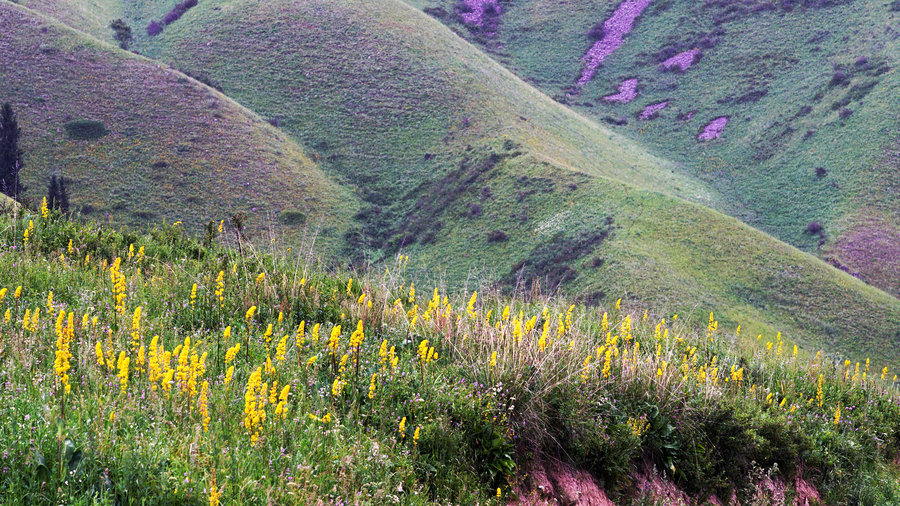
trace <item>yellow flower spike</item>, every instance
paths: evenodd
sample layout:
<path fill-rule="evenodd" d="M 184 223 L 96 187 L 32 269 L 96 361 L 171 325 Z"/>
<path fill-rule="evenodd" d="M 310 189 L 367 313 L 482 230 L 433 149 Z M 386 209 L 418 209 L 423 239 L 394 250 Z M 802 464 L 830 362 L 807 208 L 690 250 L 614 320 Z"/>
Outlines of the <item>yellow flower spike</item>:
<path fill-rule="evenodd" d="M 118 376 L 122 393 L 126 393 L 128 385 L 130 357 L 128 357 L 124 351 L 121 351 L 117 359 Z"/>
<path fill-rule="evenodd" d="M 404 416 L 401 420 L 399 425 L 398 430 L 399 433 L 401 438 L 405 438 L 406 424 L 406 420 L 408 419 Z"/>
<path fill-rule="evenodd" d="M 245 321 L 246 321 L 249 326 L 251 322 L 257 309 L 257 307 L 255 306 L 251 306 L 247 311 L 245 315 Z"/>
<path fill-rule="evenodd" d="M 336 354 L 339 344 L 341 332 L 341 325 L 335 325 L 332 329 L 329 341 L 328 347 L 331 355 L 333 356 Z"/>
<path fill-rule="evenodd" d="M 216 284 L 215 295 L 219 303 L 220 308 L 224 308 L 224 288 L 225 290 L 224 281 L 224 271 L 219 271 L 219 272 L 216 278 Z"/>
<path fill-rule="evenodd" d="M 415 290 L 414 283 L 411 283 L 408 296 L 408 303 L 413 304 L 415 301 Z"/>
<path fill-rule="evenodd" d="M 475 320 L 477 316 L 477 313 L 475 309 L 475 305 L 477 301 L 477 291 L 473 291 L 472 295 L 469 300 L 467 306 L 466 311 L 469 317 L 473 320 Z"/>
<path fill-rule="evenodd" d="M 617 300 L 615 304 L 615 308 L 617 312 L 620 308 L 621 304 L 621 298 L 617 299 Z"/>
<path fill-rule="evenodd" d="M 421 427 L 416 427 L 415 432 L 414 430 L 413 441 L 414 445 L 417 445 L 417 443 L 420 437 L 420 431 Z"/>
<path fill-rule="evenodd" d="M 204 432 L 208 432 L 209 428 L 210 416 L 208 410 L 208 393 L 209 385 L 208 381 L 203 381 L 201 388 L 199 402 L 199 412 Z"/>
<path fill-rule="evenodd" d="M 370 399 L 374 399 L 375 392 L 377 387 L 376 386 L 376 381 L 377 373 L 373 373 L 370 382 L 368 397 Z"/>
<path fill-rule="evenodd" d="M 333 397 L 338 397 L 341 395 L 344 384 L 340 378 L 336 378 L 333 383 L 331 392 Z"/>
<path fill-rule="evenodd" d="M 494 368 L 497 364 L 497 351 L 493 351 L 490 360 L 489 365 L 492 370 L 494 369 Z"/>
<path fill-rule="evenodd" d="M 264 281 L 265 276 L 265 272 L 262 272 L 258 274 L 255 281 L 256 284 L 259 285 Z"/>
<path fill-rule="evenodd" d="M 841 408 L 839 404 L 835 411 L 834 416 L 834 424 L 836 427 L 839 423 L 841 418 Z"/>
<path fill-rule="evenodd" d="M 296 331 L 296 338 L 295 336 L 296 345 L 298 349 L 298 354 L 300 348 L 305 342 L 305 327 L 306 323 L 305 320 L 300 322 Z"/>
<path fill-rule="evenodd" d="M 312 339 L 314 343 L 316 343 L 320 340 L 319 333 L 320 325 L 321 324 L 317 323 L 313 326 L 312 335 Z"/>
<path fill-rule="evenodd" d="M 227 387 L 229 385 L 232 379 L 234 371 L 235 366 L 233 365 L 232 365 L 227 369 L 226 374 L 224 379 L 224 383 Z"/>
<path fill-rule="evenodd" d="M 350 278 L 346 286 L 346 293 L 348 296 L 352 294 L 351 292 L 353 283 L 353 278 Z"/>
<path fill-rule="evenodd" d="M 4 314 L 4 323 L 9 323 L 11 320 L 11 312 L 10 308 L 7 308 Z"/>
<path fill-rule="evenodd" d="M 213 472 L 211 481 L 210 485 L 209 504 L 211 506 L 219 506 L 219 502 L 222 494 L 216 485 L 216 477 L 215 472 Z M 220 223 L 220 234 L 221 232 L 222 226 Z"/>
<path fill-rule="evenodd" d="M 310 366 L 314 364 L 317 358 L 318 357 L 314 355 L 308 359 L 306 363 L 307 366 Z"/>
<path fill-rule="evenodd" d="M 47 198 L 43 196 L 42 202 L 40 208 L 41 215 L 43 219 L 47 219 L 49 215 L 49 211 L 47 203 Z"/>
<path fill-rule="evenodd" d="M 284 361 L 286 352 L 286 347 L 288 335 L 284 335 L 279 342 L 276 348 L 276 358 L 279 362 Z"/>

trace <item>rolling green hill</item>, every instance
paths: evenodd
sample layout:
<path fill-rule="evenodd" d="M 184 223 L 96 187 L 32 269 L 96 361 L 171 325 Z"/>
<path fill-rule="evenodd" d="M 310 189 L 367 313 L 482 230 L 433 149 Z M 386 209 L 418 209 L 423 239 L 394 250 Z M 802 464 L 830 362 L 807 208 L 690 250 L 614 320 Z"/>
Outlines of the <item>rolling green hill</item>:
<path fill-rule="evenodd" d="M 456 287 L 489 284 L 530 289 L 538 282 L 546 292 L 562 288 L 591 303 L 608 303 L 622 297 L 651 301 L 659 310 L 698 316 L 718 307 L 723 325 L 743 325 L 745 336 L 780 332 L 811 349 L 820 346 L 855 357 L 876 356 L 900 364 L 895 344 L 900 340 L 900 301 L 703 204 L 724 209 L 731 205 L 706 184 L 681 173 L 681 168 L 644 153 L 636 144 L 576 114 L 521 81 L 433 19 L 397 0 L 342 2 L 320 0 L 296 2 L 207 1 L 197 5 L 154 38 L 141 33 L 134 47 L 144 54 L 203 79 L 273 123 L 303 145 L 311 147 L 324 170 L 351 189 L 365 202 L 344 239 L 344 254 L 376 265 L 400 252 L 410 255 L 416 276 Z M 129 19 L 136 27 L 162 16 L 170 6 L 150 2 L 140 8 L 153 16 Z"/>
<path fill-rule="evenodd" d="M 634 146 L 550 102 L 436 23 L 398 1 L 381 0 L 376 2 L 209 2 L 196 6 L 161 34 L 137 44 L 147 55 L 204 75 L 230 95 L 278 124 L 287 132 L 321 152 L 327 168 L 345 178 L 371 206 L 358 215 L 360 233 L 348 236 L 348 253 L 364 252 L 374 261 L 402 246 L 422 272 L 457 287 L 468 278 L 526 285 L 538 278 L 547 290 L 562 285 L 595 303 L 627 295 L 648 298 L 675 311 L 691 311 L 701 306 L 729 308 L 723 319 L 770 335 L 778 330 L 808 345 L 823 343 L 847 353 L 891 354 L 900 320 L 898 301 L 714 211 L 642 188 L 714 203 L 718 198 L 690 180 L 673 179 L 671 167 L 640 154 Z M 848 311 L 848 300 L 859 300 L 862 305 Z M 850 314 L 868 314 L 860 321 Z"/>
<path fill-rule="evenodd" d="M 11 102 L 18 116 L 25 156 L 24 181 L 30 189 L 25 196 L 39 202 L 51 174 L 57 173 L 69 181 L 68 188 L 73 206 L 89 217 L 99 218 L 108 213 L 115 222 L 131 225 L 180 220 L 194 231 L 209 220 L 219 221 L 242 211 L 248 215 L 247 225 L 257 233 L 277 221 L 290 221 L 293 225 L 279 229 L 292 236 L 301 233 L 303 217 L 332 231 L 321 234 L 324 241 L 340 236 L 356 205 L 352 196 L 322 174 L 315 162 L 291 139 L 227 97 L 174 70 L 86 37 L 21 7 L 4 1 L 0 5 L 0 100 Z"/>
<path fill-rule="evenodd" d="M 598 28 L 613 14 L 620 2 L 598 2 L 517 0 L 513 2 L 465 2 L 454 0 L 417 0 L 410 3 L 424 9 L 482 48 L 525 80 L 590 117 L 622 124 L 615 128 L 717 188 L 725 202 L 719 208 L 764 231 L 816 255 L 896 295 L 900 292 L 900 201 L 894 148 L 900 136 L 900 75 L 896 4 L 878 0 L 749 2 L 660 0 L 648 3 L 619 48 L 606 58 L 588 83 L 578 89 L 575 85 L 585 66 L 582 57 L 604 32 Z M 699 50 L 702 58 L 684 71 L 663 71 L 662 62 L 680 52 Z M 704 142 L 697 138 L 703 127 L 716 117 L 730 118 L 720 139 Z M 627 79 L 637 79 L 637 97 L 627 103 L 605 101 Z M 480 24 L 465 15 L 469 4 L 498 4 Z M 638 118 L 646 106 L 668 102 L 651 120 Z M 823 232 L 809 233 L 806 228 L 817 221 Z"/>

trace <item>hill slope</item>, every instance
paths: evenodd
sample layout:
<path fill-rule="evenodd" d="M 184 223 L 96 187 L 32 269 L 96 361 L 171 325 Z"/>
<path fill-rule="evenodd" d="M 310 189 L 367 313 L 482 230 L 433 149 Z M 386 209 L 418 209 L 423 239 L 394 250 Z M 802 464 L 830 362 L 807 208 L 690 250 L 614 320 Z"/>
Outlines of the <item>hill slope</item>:
<path fill-rule="evenodd" d="M 292 140 L 222 94 L 164 66 L 104 44 L 63 27 L 21 7 L 2 0 L 0 10 L 0 100 L 11 102 L 19 118 L 26 168 L 21 172 L 30 198 L 40 201 L 50 175 L 56 172 L 67 179 L 71 203 L 89 216 L 111 215 L 114 220 L 131 225 L 180 220 L 195 230 L 208 221 L 225 219 L 239 211 L 249 214 L 248 226 L 257 231 L 278 218 L 295 223 L 285 229 L 290 236 L 299 232 L 303 214 L 321 225 L 340 228 L 354 210 L 353 198 L 322 174 L 317 165 Z"/>
<path fill-rule="evenodd" d="M 627 144 L 610 143 L 604 130 L 571 115 L 529 89 L 435 23 L 397 1 L 372 2 L 202 3 L 142 47 L 148 54 L 207 75 L 227 92 L 267 117 L 277 118 L 282 128 L 328 155 L 328 168 L 352 181 L 371 205 L 361 216 L 361 233 L 350 237 L 350 253 L 372 247 L 370 259 L 401 246 L 427 271 L 457 287 L 473 270 L 506 284 L 539 280 L 553 290 L 559 283 L 597 303 L 627 293 L 668 304 L 674 310 L 692 310 L 700 300 L 727 309 L 723 318 L 769 334 L 779 330 L 812 346 L 828 330 L 830 348 L 854 354 L 866 349 L 890 356 L 900 318 L 900 303 L 718 213 L 669 197 L 646 192 L 617 182 L 694 197 L 686 183 L 663 179 L 667 172 Z M 859 300 L 853 314 L 867 314 L 865 323 L 847 317 L 847 300 Z"/>
<path fill-rule="evenodd" d="M 205 78 L 319 152 L 325 168 L 355 187 L 368 206 L 357 215 L 357 230 L 347 235 L 345 253 L 376 262 L 400 250 L 411 255 L 422 277 L 434 276 L 455 287 L 467 280 L 527 287 L 539 281 L 547 291 L 562 286 L 596 304 L 624 295 L 640 297 L 683 316 L 706 306 L 722 307 L 722 324 L 743 325 L 746 333 L 774 335 L 777 330 L 810 348 L 821 345 L 859 357 L 869 354 L 900 363 L 894 345 L 900 338 L 900 302 L 720 213 L 678 199 L 671 194 L 714 203 L 718 197 L 628 143 L 559 106 L 515 78 L 433 20 L 397 1 L 382 0 L 375 2 L 206 2 L 193 8 L 153 39 L 143 36 L 136 45 L 144 52 Z"/>
<path fill-rule="evenodd" d="M 425 9 L 483 48 L 524 79 L 592 118 L 628 121 L 618 129 L 711 184 L 725 197 L 722 209 L 752 225 L 819 256 L 896 295 L 900 293 L 900 256 L 886 254 L 900 250 L 900 202 L 895 157 L 890 156 L 900 136 L 900 87 L 898 23 L 900 14 L 893 4 L 877 0 L 780 2 L 680 1 L 581 2 L 417 0 L 411 3 Z M 703 142 L 697 136 L 713 119 L 727 116 L 728 122 L 719 138 Z M 631 79 L 635 93 L 616 94 L 618 87 Z M 646 119 L 639 116 L 651 104 L 663 107 Z M 811 222 L 821 223 L 823 234 L 806 232 Z M 578 84 L 590 62 L 593 69 L 587 81 Z M 472 17 L 487 6 L 492 6 L 483 17 Z M 619 5 L 635 5 L 634 10 L 619 9 Z"/>

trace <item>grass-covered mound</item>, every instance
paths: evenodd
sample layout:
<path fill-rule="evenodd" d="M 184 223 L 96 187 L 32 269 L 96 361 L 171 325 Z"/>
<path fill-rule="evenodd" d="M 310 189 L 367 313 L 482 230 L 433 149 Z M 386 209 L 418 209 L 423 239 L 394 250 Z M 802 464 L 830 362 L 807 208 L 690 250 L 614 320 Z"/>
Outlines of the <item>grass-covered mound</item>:
<path fill-rule="evenodd" d="M 891 3 L 878 0 L 828 1 L 710 1 L 700 3 L 684 0 L 589 2 L 553 2 L 525 0 L 498 3 L 491 23 L 473 24 L 465 15 L 471 2 L 460 0 L 408 0 L 480 46 L 524 80 L 583 114 L 608 123 L 657 154 L 679 163 L 685 174 L 696 176 L 714 186 L 722 196 L 723 210 L 791 244 L 828 259 L 897 296 L 900 256 L 883 254 L 900 247 L 900 200 L 897 196 L 896 146 L 900 133 L 896 112 L 900 106 L 900 75 L 898 71 L 900 48 L 894 29 L 900 13 Z M 619 26 L 603 26 L 625 4 L 645 6 L 615 51 L 605 58 L 588 83 L 575 86 L 587 63 L 581 58 Z M 605 100 L 626 80 L 637 80 L 636 97 L 626 102 Z M 720 136 L 712 140 L 697 139 L 706 125 L 721 117 L 729 118 Z M 646 106 L 667 103 L 650 119 L 640 119 Z M 823 233 L 807 233 L 807 226 L 815 221 L 823 225 Z"/>
<path fill-rule="evenodd" d="M 322 245 L 336 243 L 355 209 L 355 199 L 322 173 L 318 165 L 295 143 L 261 118 L 219 93 L 174 70 L 100 42 L 5 0 L 0 4 L 0 102 L 10 102 L 18 117 L 25 165 L 21 173 L 28 190 L 24 196 L 39 202 L 53 173 L 66 179 L 71 205 L 98 219 L 109 214 L 113 222 L 134 225 L 181 220 L 194 232 L 211 220 L 218 222 L 240 212 L 247 214 L 246 225 L 254 232 L 275 224 L 279 212 L 304 212 L 309 222 L 329 231 L 320 235 Z M 279 228 L 289 235 L 297 234 L 302 227 L 292 226 Z"/>
<path fill-rule="evenodd" d="M 207 503 L 214 491 L 227 503 L 293 503 L 358 501 L 364 503 L 487 503 L 529 493 L 526 471 L 536 460 L 561 459 L 585 471 L 621 502 L 644 500 L 628 483 L 634 469 L 650 463 L 699 501 L 712 494 L 752 498 L 760 475 L 790 483 L 801 473 L 827 503 L 885 504 L 899 499 L 897 471 L 891 463 L 900 450 L 900 416 L 894 372 L 877 361 L 850 364 L 823 354 L 800 353 L 773 333 L 744 344 L 737 328 L 721 326 L 713 316 L 698 324 L 670 315 L 659 315 L 628 299 L 604 311 L 539 297 L 507 299 L 482 294 L 446 293 L 406 281 L 404 257 L 381 275 L 329 274 L 291 255 L 244 252 L 192 240 L 178 227 L 159 227 L 147 235 L 135 235 L 92 224 L 80 225 L 52 213 L 9 213 L 0 216 L 0 352 L 2 388 L 0 444 L 8 454 L 0 486 L 8 503 Z"/>

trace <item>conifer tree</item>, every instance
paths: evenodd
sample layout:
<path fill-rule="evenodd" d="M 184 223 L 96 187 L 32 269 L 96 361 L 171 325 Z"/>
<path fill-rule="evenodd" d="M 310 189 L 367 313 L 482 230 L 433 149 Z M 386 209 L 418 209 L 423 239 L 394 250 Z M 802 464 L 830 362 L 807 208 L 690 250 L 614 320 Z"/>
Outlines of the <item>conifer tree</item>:
<path fill-rule="evenodd" d="M 23 166 L 22 153 L 18 146 L 20 132 L 15 115 L 9 103 L 4 103 L 0 112 L 0 191 L 16 199 L 25 189 L 20 183 L 19 174 Z"/>

